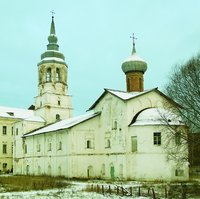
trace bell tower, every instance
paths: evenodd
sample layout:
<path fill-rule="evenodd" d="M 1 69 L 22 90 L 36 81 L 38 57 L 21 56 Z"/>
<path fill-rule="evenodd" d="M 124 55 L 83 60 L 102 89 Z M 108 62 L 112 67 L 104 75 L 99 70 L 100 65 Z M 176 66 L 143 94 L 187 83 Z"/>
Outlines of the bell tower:
<path fill-rule="evenodd" d="M 133 33 L 133 41 L 133 47 L 131 56 L 125 60 L 122 64 L 122 69 L 126 76 L 126 82 L 127 92 L 140 92 L 144 91 L 144 80 L 143 76 L 145 72 L 147 69 L 147 63 L 136 54 L 135 43 L 135 38 Z"/>
<path fill-rule="evenodd" d="M 56 35 L 54 19 L 53 15 L 50 28 L 50 34 L 48 37 L 48 41 L 47 50 L 41 54 L 41 60 L 38 64 L 38 96 L 35 97 L 35 107 L 36 115 L 39 115 L 45 119 L 47 123 L 51 123 L 61 119 L 67 119 L 72 117 L 72 113 L 71 96 L 68 95 L 67 75 L 67 71 L 68 67 L 65 61 L 65 57 L 59 50 L 59 45 L 57 44 L 58 40 Z"/>

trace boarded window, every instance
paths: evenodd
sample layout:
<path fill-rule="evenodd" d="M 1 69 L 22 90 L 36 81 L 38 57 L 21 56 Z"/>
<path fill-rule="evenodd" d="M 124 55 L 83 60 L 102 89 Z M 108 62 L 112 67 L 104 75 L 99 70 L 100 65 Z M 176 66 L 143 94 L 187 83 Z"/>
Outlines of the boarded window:
<path fill-rule="evenodd" d="M 131 150 L 132 152 L 136 152 L 137 150 L 137 136 L 131 136 Z"/>

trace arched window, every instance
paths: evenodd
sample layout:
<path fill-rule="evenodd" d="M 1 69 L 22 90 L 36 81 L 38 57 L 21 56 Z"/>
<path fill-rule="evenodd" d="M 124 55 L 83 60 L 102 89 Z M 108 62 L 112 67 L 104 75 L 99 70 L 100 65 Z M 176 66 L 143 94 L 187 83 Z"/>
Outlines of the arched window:
<path fill-rule="evenodd" d="M 106 142 L 106 148 L 110 148 L 111 146 L 110 139 L 107 139 Z"/>
<path fill-rule="evenodd" d="M 58 68 L 56 68 L 56 82 L 60 82 L 60 69 Z"/>
<path fill-rule="evenodd" d="M 56 114 L 56 120 L 60 120 L 60 115 L 58 114 Z"/>
<path fill-rule="evenodd" d="M 51 82 L 51 68 L 49 68 L 47 69 L 46 78 L 46 82 Z"/>

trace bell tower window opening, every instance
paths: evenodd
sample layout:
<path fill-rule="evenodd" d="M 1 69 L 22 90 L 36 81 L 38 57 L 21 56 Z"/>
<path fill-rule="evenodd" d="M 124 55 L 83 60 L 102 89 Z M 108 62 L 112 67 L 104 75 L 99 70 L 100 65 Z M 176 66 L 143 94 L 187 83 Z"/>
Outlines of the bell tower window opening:
<path fill-rule="evenodd" d="M 58 68 L 56 68 L 56 82 L 60 82 L 61 81 L 60 74 L 60 69 Z"/>
<path fill-rule="evenodd" d="M 46 78 L 46 82 L 51 82 L 51 68 L 49 68 L 47 69 Z"/>

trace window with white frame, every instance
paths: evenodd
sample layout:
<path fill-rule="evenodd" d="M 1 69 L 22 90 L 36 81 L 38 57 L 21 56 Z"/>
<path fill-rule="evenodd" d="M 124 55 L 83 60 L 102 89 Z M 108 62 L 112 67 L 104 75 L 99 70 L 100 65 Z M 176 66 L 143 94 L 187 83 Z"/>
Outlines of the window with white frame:
<path fill-rule="evenodd" d="M 159 145 L 157 146 L 161 145 L 161 132 L 154 132 L 153 135 L 153 141 L 154 145 Z"/>

